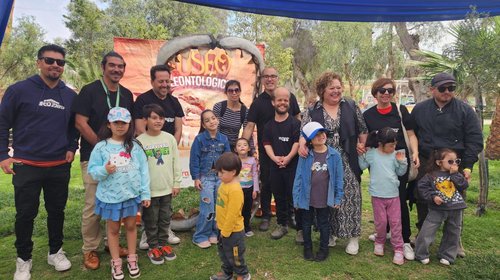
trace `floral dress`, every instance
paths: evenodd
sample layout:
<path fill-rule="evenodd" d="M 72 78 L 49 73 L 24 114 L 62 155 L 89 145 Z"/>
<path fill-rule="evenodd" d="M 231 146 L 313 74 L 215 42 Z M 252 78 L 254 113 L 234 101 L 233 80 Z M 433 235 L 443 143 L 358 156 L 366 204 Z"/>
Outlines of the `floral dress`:
<path fill-rule="evenodd" d="M 326 144 L 336 149 L 341 155 L 344 171 L 344 196 L 341 202 L 339 209 L 331 208 L 330 223 L 332 235 L 341 238 L 346 238 L 357 237 L 361 235 L 361 186 L 356 177 L 349 164 L 348 155 L 344 150 L 340 143 L 340 133 L 339 135 L 341 110 L 339 107 L 337 118 L 333 119 L 324 109 L 323 112 L 325 122 L 324 126 L 331 132 L 328 136 Z M 367 133 L 367 128 L 360 110 L 356 105 L 356 120 L 361 134 Z M 303 126 L 312 120 L 307 109 L 305 111 L 302 120 L 302 124 L 301 131 Z M 322 106 L 322 102 L 318 102 L 315 106 Z"/>

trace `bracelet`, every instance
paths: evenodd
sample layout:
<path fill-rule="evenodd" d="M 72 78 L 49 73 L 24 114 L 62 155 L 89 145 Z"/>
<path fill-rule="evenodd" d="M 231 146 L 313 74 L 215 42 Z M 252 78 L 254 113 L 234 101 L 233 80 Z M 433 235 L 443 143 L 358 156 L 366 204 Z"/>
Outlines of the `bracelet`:
<path fill-rule="evenodd" d="M 464 168 L 463 171 L 466 172 L 466 171 L 470 173 L 471 173 L 471 169 L 469 168 Z"/>

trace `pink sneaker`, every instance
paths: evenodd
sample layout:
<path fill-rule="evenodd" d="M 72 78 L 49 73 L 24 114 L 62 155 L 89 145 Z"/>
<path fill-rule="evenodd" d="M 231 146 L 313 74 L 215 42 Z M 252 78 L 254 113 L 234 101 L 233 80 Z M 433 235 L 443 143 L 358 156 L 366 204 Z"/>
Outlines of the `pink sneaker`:
<path fill-rule="evenodd" d="M 209 244 L 218 244 L 218 238 L 214 236 L 211 237 L 210 236 L 208 241 L 211 243 Z"/>
<path fill-rule="evenodd" d="M 374 245 L 374 254 L 378 256 L 384 256 L 384 244 L 380 244 L 376 243 Z"/>
<path fill-rule="evenodd" d="M 403 265 L 404 263 L 404 257 L 403 252 L 398 251 L 396 252 L 395 253 L 393 259 L 393 263 L 397 265 Z"/>

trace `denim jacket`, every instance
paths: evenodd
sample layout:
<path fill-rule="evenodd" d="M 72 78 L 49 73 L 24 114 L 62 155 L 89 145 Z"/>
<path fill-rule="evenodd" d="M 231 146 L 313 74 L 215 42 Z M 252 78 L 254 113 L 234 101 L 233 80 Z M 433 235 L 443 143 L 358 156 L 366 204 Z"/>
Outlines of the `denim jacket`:
<path fill-rule="evenodd" d="M 312 148 L 306 158 L 299 157 L 298 165 L 296 171 L 293 188 L 293 197 L 294 207 L 296 208 L 309 210 L 310 202 L 312 167 L 314 159 Z M 335 205 L 339 205 L 344 194 L 343 189 L 343 166 L 340 154 L 334 149 L 328 146 L 326 161 L 330 178 L 328 188 L 327 205 L 331 207 Z"/>
<path fill-rule="evenodd" d="M 191 147 L 190 156 L 190 160 L 189 165 L 191 176 L 193 180 L 200 179 L 210 171 L 214 167 L 217 160 L 224 152 L 229 152 L 230 150 L 228 139 L 226 136 L 218 132 L 214 138 L 211 137 L 208 131 L 204 131 L 196 136 L 193 143 Z"/>

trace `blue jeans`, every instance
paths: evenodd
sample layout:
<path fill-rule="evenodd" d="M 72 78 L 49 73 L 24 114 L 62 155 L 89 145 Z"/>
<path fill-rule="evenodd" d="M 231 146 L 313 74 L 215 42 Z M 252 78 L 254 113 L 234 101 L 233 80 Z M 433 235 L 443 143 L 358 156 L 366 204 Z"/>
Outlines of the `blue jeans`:
<path fill-rule="evenodd" d="M 218 235 L 217 228 L 215 220 L 215 204 L 217 195 L 217 191 L 220 184 L 220 180 L 214 172 L 213 172 L 201 177 L 201 183 L 202 189 L 200 192 L 200 202 L 199 211 L 200 211 L 196 225 L 196 230 L 193 236 L 193 242 L 198 243 L 205 241 L 208 241 L 208 237 L 217 237 Z"/>

